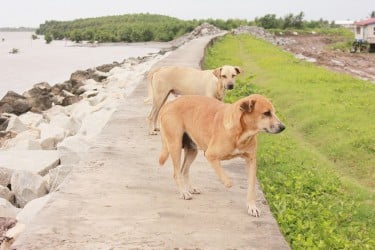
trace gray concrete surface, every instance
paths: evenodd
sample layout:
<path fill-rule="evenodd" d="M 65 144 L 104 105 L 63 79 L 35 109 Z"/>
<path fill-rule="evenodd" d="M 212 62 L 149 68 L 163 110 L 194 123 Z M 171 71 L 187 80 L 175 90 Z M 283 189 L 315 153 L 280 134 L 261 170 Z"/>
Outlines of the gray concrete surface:
<path fill-rule="evenodd" d="M 169 159 L 164 167 L 157 166 L 160 149 L 160 136 L 149 136 L 146 118 L 151 107 L 142 103 L 146 94 L 146 84 L 141 82 L 130 97 L 123 101 L 99 136 L 94 140 L 84 162 L 77 164 L 71 174 L 62 185 L 58 192 L 52 194 L 51 199 L 14 245 L 17 249 L 290 249 L 270 212 L 262 192 L 258 189 L 258 205 L 263 215 L 259 218 L 248 216 L 246 206 L 246 193 L 247 183 L 245 175 L 244 164 L 240 159 L 224 162 L 224 166 L 235 184 L 231 189 L 227 189 L 221 184 L 201 152 L 191 167 L 191 181 L 202 190 L 202 194 L 194 196 L 193 200 L 188 201 L 180 199 L 172 175 L 172 167 Z M 197 67 L 203 55 L 203 49 L 209 37 L 194 40 L 174 52 L 157 65 L 170 64 L 187 65 Z"/>

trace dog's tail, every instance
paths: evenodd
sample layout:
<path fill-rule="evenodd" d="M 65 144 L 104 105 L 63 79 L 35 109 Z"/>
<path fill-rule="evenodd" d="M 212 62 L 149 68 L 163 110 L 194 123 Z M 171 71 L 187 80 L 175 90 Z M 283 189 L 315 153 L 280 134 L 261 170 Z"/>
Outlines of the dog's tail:
<path fill-rule="evenodd" d="M 158 67 L 150 70 L 147 75 L 147 86 L 148 94 L 147 98 L 144 99 L 144 103 L 147 104 L 151 104 L 153 100 L 153 94 L 152 85 L 152 81 L 154 73 L 160 70 L 160 68 Z"/>

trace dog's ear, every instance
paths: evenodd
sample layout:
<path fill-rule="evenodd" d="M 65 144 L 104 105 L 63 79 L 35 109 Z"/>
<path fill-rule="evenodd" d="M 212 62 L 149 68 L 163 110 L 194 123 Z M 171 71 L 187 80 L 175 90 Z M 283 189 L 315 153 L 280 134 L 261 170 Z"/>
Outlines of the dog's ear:
<path fill-rule="evenodd" d="M 222 68 L 220 67 L 221 68 L 217 68 L 213 70 L 213 73 L 219 80 L 221 76 L 221 72 Z"/>
<path fill-rule="evenodd" d="M 225 129 L 229 130 L 237 128 L 237 127 L 240 128 L 241 126 L 240 120 L 243 114 L 246 112 L 250 113 L 254 109 L 255 101 L 256 100 L 246 99 L 237 102 L 228 106 L 224 113 L 223 121 Z"/>
<path fill-rule="evenodd" d="M 239 74 L 243 72 L 243 70 L 238 66 L 234 66 L 234 68 L 238 75 Z"/>
<path fill-rule="evenodd" d="M 243 112 L 248 112 L 248 113 L 252 112 L 253 108 L 254 110 L 255 100 L 246 100 L 244 101 L 240 104 L 240 108 L 242 111 Z"/>

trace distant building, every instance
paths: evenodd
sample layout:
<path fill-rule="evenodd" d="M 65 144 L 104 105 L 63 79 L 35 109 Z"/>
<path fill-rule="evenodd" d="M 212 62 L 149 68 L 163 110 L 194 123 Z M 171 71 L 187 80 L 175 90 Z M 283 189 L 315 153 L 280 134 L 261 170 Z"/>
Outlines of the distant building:
<path fill-rule="evenodd" d="M 354 26 L 354 21 L 348 20 L 340 20 L 338 21 L 334 21 L 335 24 L 349 29 L 353 30 L 354 33 L 355 24 Z"/>
<path fill-rule="evenodd" d="M 355 39 L 359 41 L 363 41 L 368 43 L 370 44 L 374 44 L 373 46 L 375 45 L 375 18 L 371 18 L 369 19 L 358 21 L 354 23 L 355 27 Z"/>

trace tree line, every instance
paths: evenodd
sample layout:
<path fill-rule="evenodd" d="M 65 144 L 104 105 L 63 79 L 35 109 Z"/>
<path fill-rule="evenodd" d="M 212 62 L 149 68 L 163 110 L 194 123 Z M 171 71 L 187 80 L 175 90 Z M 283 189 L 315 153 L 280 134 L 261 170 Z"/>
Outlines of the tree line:
<path fill-rule="evenodd" d="M 269 14 L 251 21 L 243 19 L 231 19 L 225 20 L 219 19 L 185 20 L 181 20 L 177 18 L 161 15 L 151 14 L 129 14 L 123 15 L 92 18 L 79 19 L 71 21 L 47 21 L 39 26 L 35 33 L 40 35 L 44 35 L 48 44 L 53 40 L 59 40 L 66 39 L 78 42 L 83 41 L 96 42 L 124 42 L 169 41 L 191 31 L 202 23 L 207 22 L 223 30 L 230 30 L 243 25 L 255 25 L 263 27 L 267 29 L 272 28 L 292 28 L 315 27 L 329 24 L 327 21 L 307 22 L 303 20 L 304 15 L 303 12 L 297 15 L 290 14 L 283 18 L 278 18 L 274 15 Z"/>

